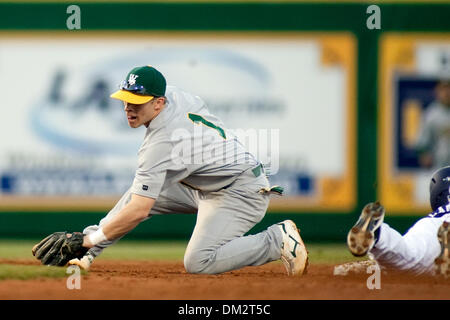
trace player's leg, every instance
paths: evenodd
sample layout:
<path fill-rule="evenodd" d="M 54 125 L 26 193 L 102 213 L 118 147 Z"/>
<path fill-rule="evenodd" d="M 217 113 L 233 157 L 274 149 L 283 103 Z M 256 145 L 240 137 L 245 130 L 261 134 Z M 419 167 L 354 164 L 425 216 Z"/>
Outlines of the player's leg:
<path fill-rule="evenodd" d="M 216 192 L 208 193 L 200 196 L 197 222 L 185 253 L 184 262 L 187 272 L 196 273 L 215 274 L 237 269 L 247 266 L 255 266 L 264 264 L 268 262 L 280 259 L 284 236 L 281 225 L 273 225 L 264 231 L 254 235 L 244 236 L 254 225 L 261 221 L 265 214 L 269 201 L 269 196 L 258 193 L 259 189 L 268 187 L 268 182 L 266 176 L 262 175 L 257 178 L 254 177 L 246 183 Z M 303 244 L 296 246 L 295 250 L 299 249 Z M 295 244 L 294 237 L 290 239 Z"/>
<path fill-rule="evenodd" d="M 198 207 L 198 191 L 185 186 L 180 183 L 176 183 L 166 188 L 162 189 L 159 196 L 154 205 L 149 215 L 174 214 L 193 214 L 197 213 Z"/>
<path fill-rule="evenodd" d="M 439 255 L 441 248 L 437 235 L 438 230 L 445 219 L 445 216 L 440 218 L 425 217 L 416 222 L 403 236 L 398 232 L 385 223 L 382 224 L 378 241 L 374 248 L 370 250 L 370 253 L 381 266 L 394 269 L 408 271 L 418 274 L 432 272 L 434 268 L 434 260 Z"/>

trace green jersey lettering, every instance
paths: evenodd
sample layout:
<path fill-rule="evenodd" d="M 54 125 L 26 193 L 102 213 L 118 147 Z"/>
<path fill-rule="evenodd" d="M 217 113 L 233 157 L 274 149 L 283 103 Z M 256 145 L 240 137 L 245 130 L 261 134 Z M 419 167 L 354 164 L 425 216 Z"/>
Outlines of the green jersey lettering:
<path fill-rule="evenodd" d="M 211 128 L 217 131 L 222 138 L 226 139 L 226 135 L 224 130 L 220 127 L 219 127 L 203 118 L 201 115 L 194 114 L 192 113 L 188 113 L 188 118 L 195 123 L 196 123 L 200 122 L 206 126 Z"/>

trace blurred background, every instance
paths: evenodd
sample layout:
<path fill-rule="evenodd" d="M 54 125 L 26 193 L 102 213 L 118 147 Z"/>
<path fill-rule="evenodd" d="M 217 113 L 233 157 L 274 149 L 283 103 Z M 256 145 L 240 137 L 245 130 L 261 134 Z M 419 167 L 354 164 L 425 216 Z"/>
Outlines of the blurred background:
<path fill-rule="evenodd" d="M 0 2 L 0 208 L 0 239 L 40 238 L 54 231 L 81 231 L 85 226 L 98 223 L 132 183 L 139 148 L 145 129 L 129 129 L 120 102 L 108 98 L 132 67 L 151 64 L 165 75 L 168 83 L 199 95 L 230 129 L 254 131 L 257 148 L 253 150 L 269 169 L 271 183 L 285 187 L 286 196 L 273 198 L 267 216 L 251 232 L 257 232 L 278 221 L 288 218 L 298 223 L 306 242 L 344 242 L 348 230 L 366 203 L 380 200 L 387 210 L 386 221 L 403 233 L 418 218 L 429 213 L 428 184 L 433 170 L 450 163 L 450 2 L 446 1 L 262 1 L 204 1 L 76 2 Z M 128 235 L 127 239 L 189 239 L 195 224 L 195 215 L 176 214 L 151 218 Z"/>

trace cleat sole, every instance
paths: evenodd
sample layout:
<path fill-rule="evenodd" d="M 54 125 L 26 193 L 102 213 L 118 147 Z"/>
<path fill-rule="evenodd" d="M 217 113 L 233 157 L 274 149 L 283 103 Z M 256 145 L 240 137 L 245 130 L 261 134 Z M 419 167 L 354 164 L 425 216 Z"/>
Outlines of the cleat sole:
<path fill-rule="evenodd" d="M 351 228 L 347 236 L 347 245 L 350 251 L 354 256 L 359 257 L 366 255 L 373 246 L 375 242 L 375 238 L 373 232 L 370 228 L 378 228 L 380 226 L 385 212 L 383 206 L 378 202 L 368 204 L 364 207 L 360 216 L 358 220 L 355 225 Z M 373 221 L 375 221 L 375 227 L 373 225 Z"/>

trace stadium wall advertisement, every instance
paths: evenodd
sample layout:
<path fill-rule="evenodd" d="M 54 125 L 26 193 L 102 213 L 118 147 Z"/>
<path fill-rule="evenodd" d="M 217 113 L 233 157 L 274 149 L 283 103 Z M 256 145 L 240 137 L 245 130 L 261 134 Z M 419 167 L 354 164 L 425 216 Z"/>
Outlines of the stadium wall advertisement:
<path fill-rule="evenodd" d="M 168 80 L 168 85 L 175 85 L 200 96 L 207 104 L 211 112 L 219 117 L 264 164 L 273 184 L 284 186 L 286 197 L 274 198 L 271 208 L 297 210 L 304 208 L 349 211 L 355 204 L 355 43 L 351 35 L 307 35 L 300 33 L 277 33 L 266 35 L 223 34 L 219 39 L 206 35 L 189 35 L 141 36 L 133 33 L 105 40 L 104 35 L 53 39 L 45 36 L 21 37 L 0 40 L 2 49 L 0 83 L 6 88 L 10 82 L 21 86 L 10 86 L 4 97 L 4 104 L 14 106 L 15 112 L 1 120 L 2 129 L 14 132 L 15 140 L 3 139 L 0 144 L 0 172 L 2 201 L 0 205 L 5 208 L 22 207 L 65 209 L 75 207 L 83 210 L 95 206 L 106 210 L 114 204 L 114 200 L 127 190 L 133 180 L 136 155 L 146 128 L 128 129 L 121 102 L 108 98 L 132 67 L 150 64 L 158 66 Z M 123 47 L 134 47 L 133 52 L 123 51 Z M 329 88 L 326 95 L 321 94 L 324 87 Z"/>

